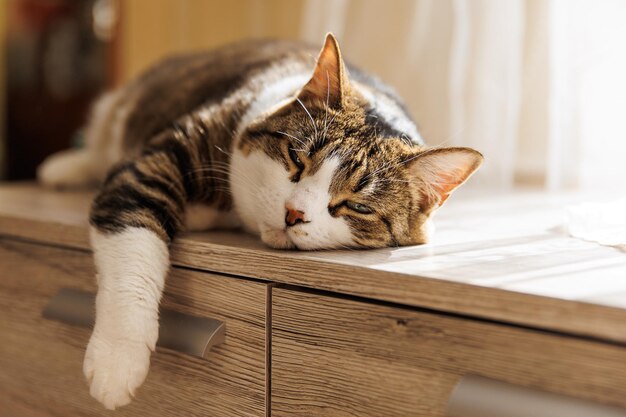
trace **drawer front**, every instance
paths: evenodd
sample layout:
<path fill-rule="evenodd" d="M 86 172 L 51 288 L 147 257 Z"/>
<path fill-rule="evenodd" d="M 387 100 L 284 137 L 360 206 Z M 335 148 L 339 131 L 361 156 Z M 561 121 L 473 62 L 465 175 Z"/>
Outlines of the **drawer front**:
<path fill-rule="evenodd" d="M 626 348 L 602 343 L 456 317 L 285 289 L 275 288 L 272 292 L 272 416 L 415 416 L 432 417 L 445 416 L 448 400 L 455 386 L 464 375 L 479 375 L 510 383 L 597 402 L 626 407 Z"/>
<path fill-rule="evenodd" d="M 0 416 L 88 416 L 111 415 L 89 395 L 88 388 L 82 373 L 82 358 L 91 332 L 87 329 L 41 318 L 42 310 L 59 289 L 66 287 L 95 292 L 94 264 L 89 253 L 44 246 L 0 238 L 0 408 Z M 191 315 L 222 320 L 227 328 L 225 342 L 211 349 L 207 360 L 158 347 L 152 358 L 151 368 L 146 381 L 131 404 L 116 411 L 119 416 L 264 416 L 266 412 L 266 319 L 268 288 L 266 284 L 176 268 L 170 272 L 162 307 Z"/>

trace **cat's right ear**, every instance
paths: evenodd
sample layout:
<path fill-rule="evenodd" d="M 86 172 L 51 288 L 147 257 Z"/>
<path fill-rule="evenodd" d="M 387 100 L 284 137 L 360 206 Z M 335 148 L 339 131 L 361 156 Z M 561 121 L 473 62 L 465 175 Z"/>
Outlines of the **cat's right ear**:
<path fill-rule="evenodd" d="M 342 107 L 346 89 L 348 85 L 348 80 L 346 71 L 337 40 L 332 33 L 327 33 L 325 44 L 318 57 L 313 76 L 300 92 L 298 98 L 302 100 L 311 100 L 328 104 L 333 107 Z"/>

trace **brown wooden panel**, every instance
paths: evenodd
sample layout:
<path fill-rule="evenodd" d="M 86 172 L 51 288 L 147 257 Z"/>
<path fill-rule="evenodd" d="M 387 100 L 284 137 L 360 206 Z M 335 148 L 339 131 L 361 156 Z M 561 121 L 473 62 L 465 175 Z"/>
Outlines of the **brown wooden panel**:
<path fill-rule="evenodd" d="M 90 330 L 42 319 L 41 310 L 60 287 L 68 287 L 95 291 L 94 271 L 90 253 L 43 246 L 5 239 L 0 240 L 0 363 L 0 416 L 90 416 L 111 415 L 90 396 L 82 372 L 82 360 Z M 266 397 L 266 284 L 193 271 L 174 269 L 167 283 L 164 306 L 186 313 L 219 319 L 226 323 L 226 342 L 212 350 L 208 361 L 157 347 L 146 383 L 140 388 L 134 401 L 115 413 L 121 416 L 264 416 Z"/>
<path fill-rule="evenodd" d="M 626 347 L 456 317 L 285 289 L 275 288 L 272 293 L 272 417 L 293 416 L 405 416 L 436 417 L 443 416 L 451 390 L 462 375 L 476 374 L 518 384 L 604 403 L 626 406 Z"/>
<path fill-rule="evenodd" d="M 436 218 L 438 241 L 431 245 L 361 251 L 318 251 L 314 252 L 280 251 L 267 248 L 258 238 L 241 233 L 215 232 L 181 235 L 172 246 L 172 263 L 177 265 L 329 291 L 525 325 L 626 343 L 626 297 L 620 277 L 626 275 L 626 256 L 617 249 L 584 243 L 553 229 L 564 204 L 584 200 L 586 196 L 530 195 L 522 193 L 467 201 L 458 198 L 446 204 Z M 87 213 L 92 194 L 87 192 L 59 192 L 43 189 L 33 184 L 1 184 L 0 189 L 0 234 L 79 248 L 88 248 Z M 499 238 L 485 237 L 484 225 L 498 229 Z M 526 227 L 543 228 L 547 223 L 552 225 L 541 233 L 532 234 Z M 434 264 L 443 269 L 431 270 Z"/>

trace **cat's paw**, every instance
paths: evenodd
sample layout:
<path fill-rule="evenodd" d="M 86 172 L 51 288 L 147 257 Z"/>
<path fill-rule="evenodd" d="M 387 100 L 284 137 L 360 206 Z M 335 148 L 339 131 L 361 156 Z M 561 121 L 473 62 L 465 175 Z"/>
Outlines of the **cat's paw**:
<path fill-rule="evenodd" d="M 261 239 L 264 243 L 273 248 L 278 249 L 294 249 L 297 247 L 295 245 L 284 230 L 277 230 L 265 230 L 261 232 Z"/>
<path fill-rule="evenodd" d="M 144 381 L 148 373 L 151 351 L 146 343 L 124 340 L 107 340 L 94 332 L 91 338 L 86 351 L 83 366 L 83 372 L 90 386 L 90 394 L 107 408 L 111 410 L 126 405 L 131 402 L 136 390 Z"/>

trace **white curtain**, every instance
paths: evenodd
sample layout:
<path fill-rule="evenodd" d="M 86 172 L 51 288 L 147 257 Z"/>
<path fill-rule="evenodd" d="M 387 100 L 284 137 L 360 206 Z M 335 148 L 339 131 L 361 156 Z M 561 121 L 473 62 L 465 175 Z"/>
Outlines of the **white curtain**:
<path fill-rule="evenodd" d="M 503 189 L 517 185 L 541 185 L 552 189 L 609 187 L 626 192 L 626 39 L 626 0 L 397 0 L 385 2 L 374 0 L 305 0 L 301 37 L 317 44 L 325 32 L 332 31 L 339 37 L 345 56 L 353 62 L 379 75 L 397 89 L 406 100 L 429 144 L 472 146 L 486 154 L 486 162 L 473 184 Z"/>

